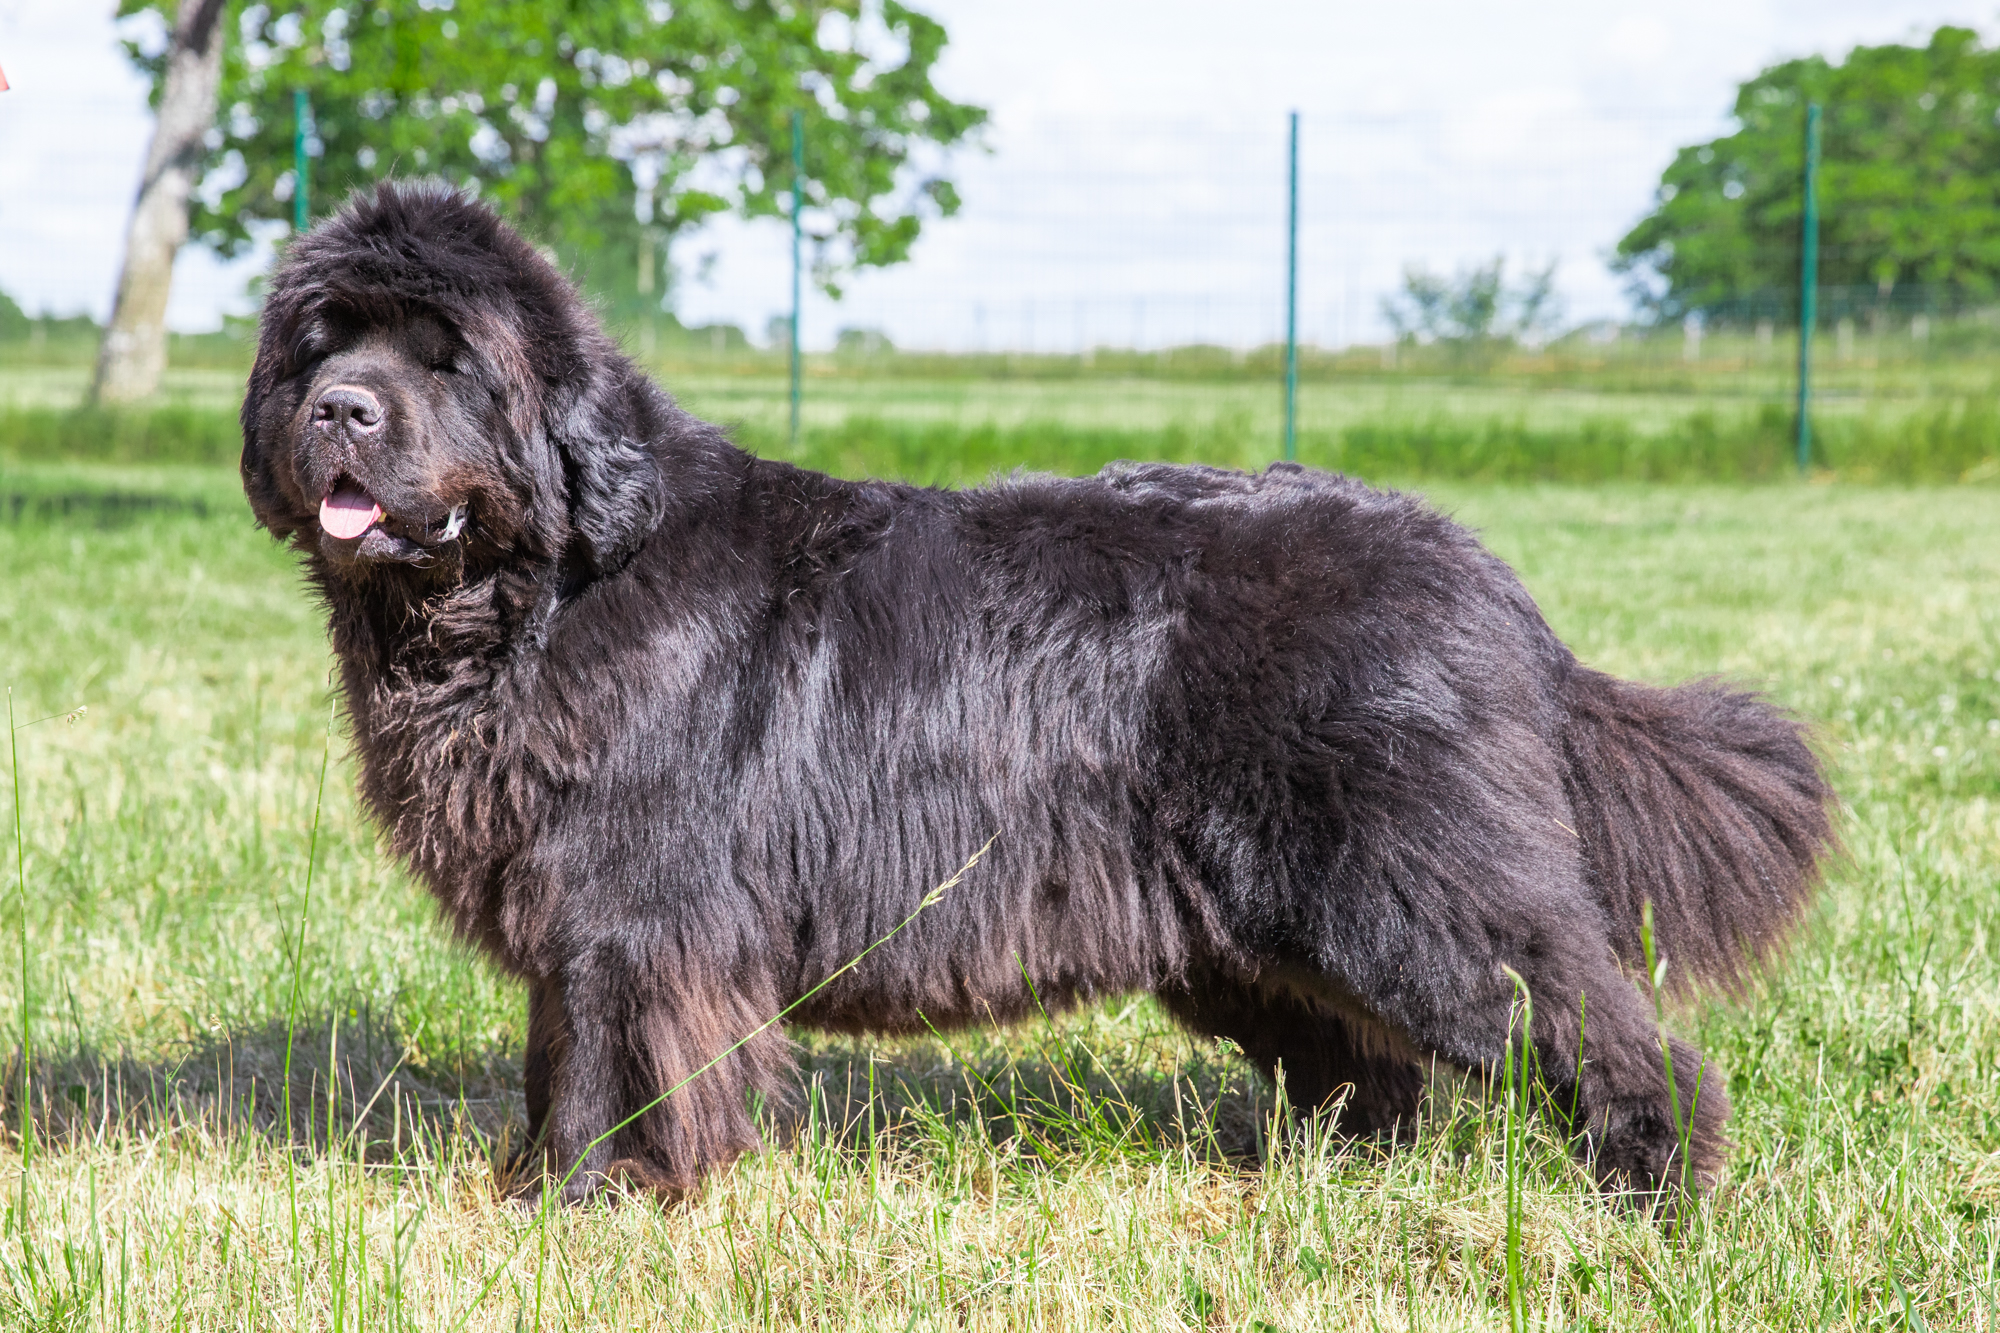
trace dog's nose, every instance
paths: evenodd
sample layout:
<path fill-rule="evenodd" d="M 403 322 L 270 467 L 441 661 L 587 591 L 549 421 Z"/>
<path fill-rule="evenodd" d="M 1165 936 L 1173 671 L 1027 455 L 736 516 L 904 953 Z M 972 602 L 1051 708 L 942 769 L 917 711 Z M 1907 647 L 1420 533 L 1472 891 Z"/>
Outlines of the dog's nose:
<path fill-rule="evenodd" d="M 313 413 L 313 422 L 331 428 L 345 427 L 354 432 L 372 432 L 380 427 L 385 416 L 379 399 L 367 389 L 354 385 L 336 385 L 324 391 L 316 401 Z"/>

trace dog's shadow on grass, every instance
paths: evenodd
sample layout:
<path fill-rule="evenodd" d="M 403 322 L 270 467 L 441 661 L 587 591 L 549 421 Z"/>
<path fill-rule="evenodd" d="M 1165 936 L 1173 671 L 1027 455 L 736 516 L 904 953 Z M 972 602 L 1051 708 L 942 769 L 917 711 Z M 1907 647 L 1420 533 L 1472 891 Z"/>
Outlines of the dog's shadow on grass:
<path fill-rule="evenodd" d="M 1276 1106 L 1275 1096 L 1239 1057 L 1176 1035 L 1142 1044 L 1088 1041 L 1054 1026 L 1008 1032 L 853 1042 L 800 1033 L 794 1047 L 800 1072 L 789 1096 L 758 1109 L 770 1141 L 856 1153 L 946 1154 L 977 1140 L 1045 1161 L 1169 1151 L 1246 1164 L 1262 1159 Z M 476 1048 L 440 1060 L 413 1048 L 392 1018 L 344 1008 L 250 1031 L 215 1034 L 167 1058 L 146 1059 L 90 1048 L 35 1052 L 27 1092 L 34 1133 L 45 1150 L 165 1133 L 251 1134 L 319 1154 L 332 1150 L 381 1162 L 413 1150 L 502 1161 L 524 1145 L 526 1121 L 518 1049 Z M 0 1134 L 20 1133 L 22 1058 L 16 1048 L 0 1082 Z"/>
<path fill-rule="evenodd" d="M 421 1144 L 462 1149 L 494 1140 L 523 1118 L 518 1059 L 496 1049 L 428 1058 L 411 1044 L 394 1019 L 356 1008 L 330 1011 L 245 1031 L 219 1031 L 163 1057 L 145 1058 L 88 1047 L 35 1051 L 28 1087 L 30 1116 L 41 1146 L 52 1149 L 122 1137 L 196 1131 L 224 1138 L 246 1132 L 321 1153 L 335 1146 L 379 1159 Z M 21 1053 L 17 1046 L 6 1066 L 1 1131 L 18 1137 L 21 1117 Z"/>
<path fill-rule="evenodd" d="M 778 1139 L 805 1137 L 849 1149 L 954 1153 L 958 1145 L 983 1139 L 1020 1157 L 1047 1161 L 1170 1152 L 1247 1164 L 1262 1160 L 1278 1102 L 1248 1065 L 1213 1047 L 1177 1040 L 1173 1051 L 1111 1052 L 1058 1032 L 1034 1028 L 1023 1042 L 1010 1033 L 984 1034 L 966 1044 L 947 1038 L 833 1045 L 807 1042 L 799 1052 L 800 1091 L 790 1104 L 766 1114 Z"/>

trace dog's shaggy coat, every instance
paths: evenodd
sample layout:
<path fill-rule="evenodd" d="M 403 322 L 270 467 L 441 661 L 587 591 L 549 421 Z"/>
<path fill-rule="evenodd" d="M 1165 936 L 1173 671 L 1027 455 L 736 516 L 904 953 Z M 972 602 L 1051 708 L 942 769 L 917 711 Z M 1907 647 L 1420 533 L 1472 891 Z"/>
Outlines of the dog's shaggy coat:
<path fill-rule="evenodd" d="M 1577 664 L 1507 567 L 1422 501 L 1291 465 L 1247 475 L 1196 467 L 1120 466 L 1083 480 L 1028 475 L 963 493 L 835 479 L 749 456 L 676 406 L 609 343 L 568 282 L 487 210 L 435 186 L 385 186 L 295 243 L 271 283 L 244 410 L 243 481 L 261 524 L 297 546 L 328 607 L 369 810 L 462 932 L 532 987 L 526 1086 L 533 1129 L 572 1198 L 620 1173 L 675 1191 L 755 1144 L 748 1092 L 785 1092 L 787 1044 L 771 1027 L 662 1102 L 669 1090 L 882 938 L 991 837 L 992 850 L 952 892 L 794 1012 L 792 1020 L 857 1033 L 1009 1020 L 1033 1008 L 1146 989 L 1196 1032 L 1231 1037 L 1304 1108 L 1331 1107 L 1344 1133 L 1389 1133 L 1412 1122 L 1430 1062 L 1490 1071 L 1505 1053 L 1517 975 L 1535 997 L 1532 1042 L 1558 1112 L 1607 1187 L 1648 1190 L 1713 1173 L 1724 1149 L 1722 1080 L 1678 1040 L 1671 1061 L 1693 1142 L 1685 1163 L 1650 1003 L 1637 987 L 1642 904 L 1650 901 L 1669 978 L 1730 984 L 1797 918 L 1830 840 L 1829 790 L 1797 724 L 1745 693 L 1711 682 L 1664 690 L 1624 683 Z"/>

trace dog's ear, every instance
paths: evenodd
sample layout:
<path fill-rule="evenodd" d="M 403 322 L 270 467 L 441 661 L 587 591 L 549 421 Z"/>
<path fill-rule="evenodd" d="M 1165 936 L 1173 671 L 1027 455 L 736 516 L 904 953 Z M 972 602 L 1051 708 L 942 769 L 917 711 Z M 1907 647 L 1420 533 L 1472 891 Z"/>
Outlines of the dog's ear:
<path fill-rule="evenodd" d="M 591 575 L 616 570 L 659 524 L 664 507 L 659 461 L 646 445 L 636 385 L 616 372 L 621 359 L 579 312 L 581 306 L 544 261 L 515 239 L 531 272 L 540 272 L 553 296 L 507 320 L 481 308 L 465 311 L 457 325 L 491 363 L 520 453 L 512 463 L 528 487 L 535 531 L 553 554 L 579 558 Z"/>
<path fill-rule="evenodd" d="M 261 420 L 265 403 L 270 396 L 274 376 L 261 351 L 248 378 L 244 399 L 239 412 L 239 421 L 243 442 L 239 463 L 240 475 L 253 507 L 261 522 L 263 515 L 259 502 L 273 490 L 269 460 L 260 435 Z"/>
<path fill-rule="evenodd" d="M 293 348 L 286 343 L 281 331 L 299 316 L 290 292 L 278 291 L 269 295 L 260 324 L 259 347 L 248 378 L 239 417 L 243 443 L 238 469 L 256 520 L 276 537 L 285 538 L 298 527 L 287 519 L 287 506 L 275 473 L 277 462 L 272 456 L 272 443 L 285 440 L 288 416 L 279 387 L 292 366 Z"/>
<path fill-rule="evenodd" d="M 567 489 L 573 549 L 582 555 L 594 574 L 608 573 L 622 565 L 660 523 L 665 509 L 660 461 L 641 433 L 642 414 L 635 410 L 630 384 L 593 385 L 566 412 L 552 413 L 546 427 L 562 463 Z"/>

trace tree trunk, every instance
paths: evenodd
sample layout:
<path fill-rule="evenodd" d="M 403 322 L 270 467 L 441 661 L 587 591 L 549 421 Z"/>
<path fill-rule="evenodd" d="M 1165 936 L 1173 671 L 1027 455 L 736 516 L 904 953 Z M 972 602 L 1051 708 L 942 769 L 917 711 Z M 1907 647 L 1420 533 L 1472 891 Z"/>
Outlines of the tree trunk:
<path fill-rule="evenodd" d="M 189 231 L 189 200 L 205 150 L 204 137 L 215 121 L 223 45 L 221 26 L 225 0 L 180 0 L 166 65 L 155 128 L 128 230 L 123 267 L 112 317 L 102 342 L 91 397 L 95 403 L 120 403 L 142 398 L 156 390 L 165 365 L 166 337 L 164 324 L 174 260 Z"/>

